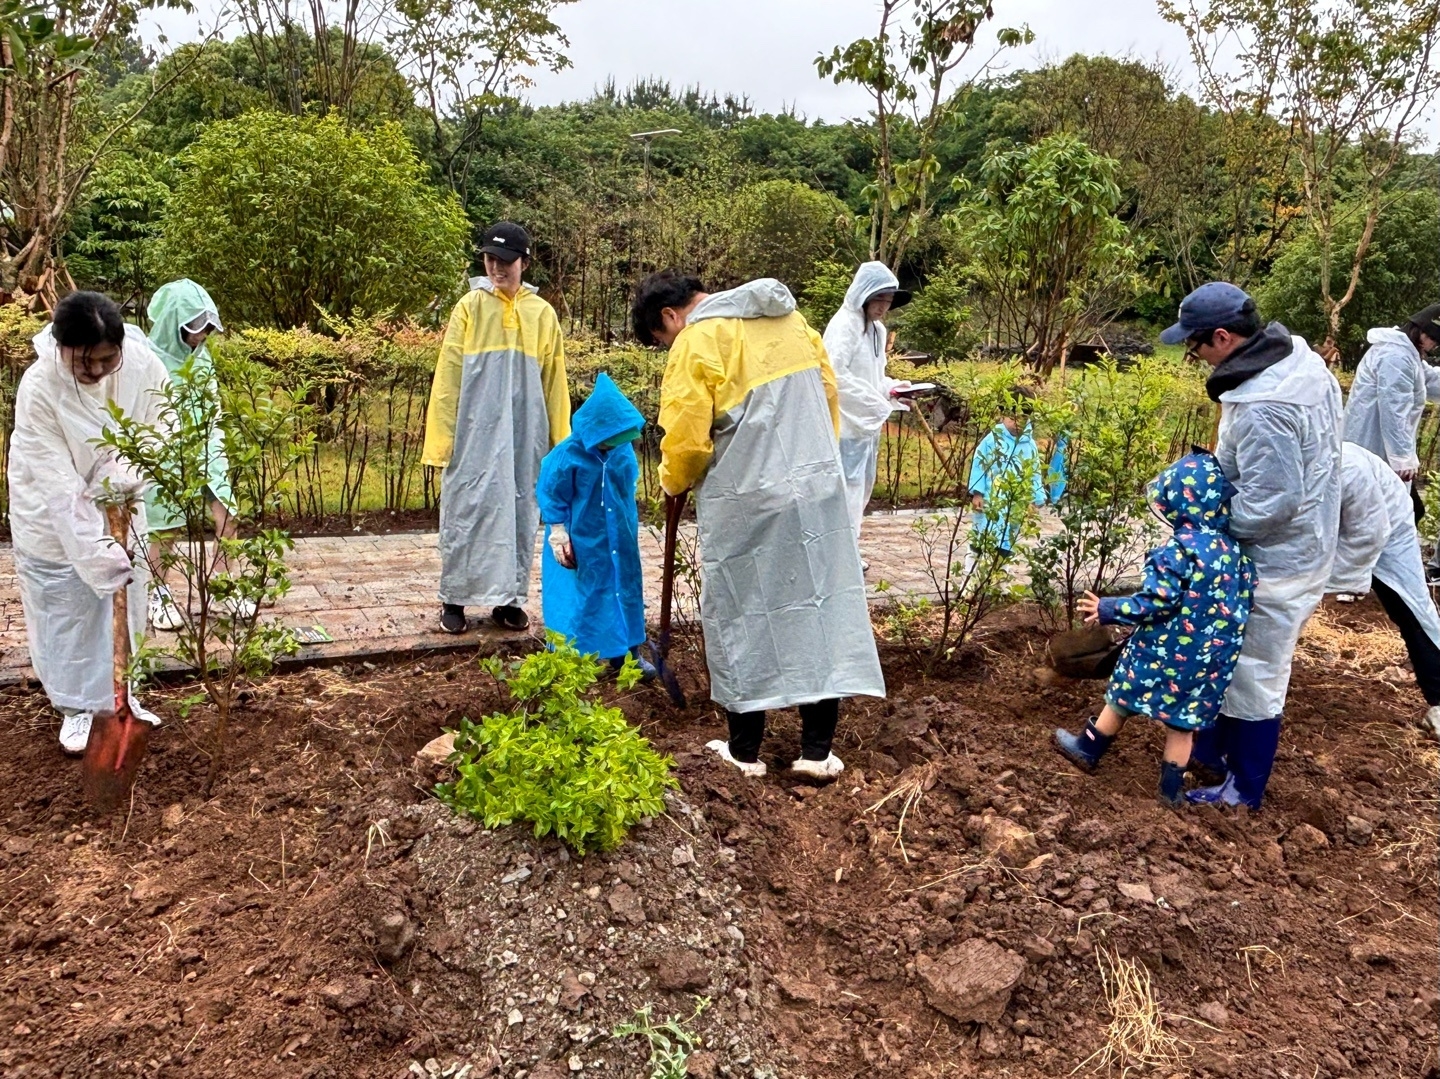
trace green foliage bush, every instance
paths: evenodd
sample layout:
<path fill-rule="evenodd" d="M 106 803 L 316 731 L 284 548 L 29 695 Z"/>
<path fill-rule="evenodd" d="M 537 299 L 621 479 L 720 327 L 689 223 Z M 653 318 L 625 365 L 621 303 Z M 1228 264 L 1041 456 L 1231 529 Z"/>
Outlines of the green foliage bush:
<path fill-rule="evenodd" d="M 166 207 L 161 260 L 168 274 L 200 280 L 220 300 L 227 322 L 293 327 L 316 322 L 323 315 L 442 315 L 446 303 L 458 293 L 469 258 L 469 225 L 456 197 L 433 188 L 399 124 L 383 124 L 370 131 L 348 128 L 338 116 L 300 117 L 257 111 L 209 126 L 183 155 L 181 177 Z"/>
<path fill-rule="evenodd" d="M 971 319 L 973 313 L 967 303 L 968 291 L 962 270 L 954 265 L 944 267 L 930 278 L 923 288 L 917 291 L 911 303 L 897 312 L 894 319 L 898 346 L 926 353 L 943 362 L 963 360 L 980 342 Z"/>
<path fill-rule="evenodd" d="M 658 754 L 618 708 L 602 704 L 593 689 L 605 665 L 593 657 L 582 655 L 557 634 L 550 634 L 550 648 L 504 666 L 496 659 L 485 665 L 507 687 L 515 705 L 513 711 L 486 716 L 480 723 L 462 720 L 455 737 L 457 780 L 437 786 L 436 795 L 453 809 L 479 818 L 489 829 L 527 820 L 538 837 L 552 833 L 580 852 L 615 849 L 638 820 L 664 811 L 663 791 L 678 784 L 669 772 L 671 760 Z M 640 679 L 639 667 L 629 659 L 617 680 L 622 689 L 629 689 Z"/>
<path fill-rule="evenodd" d="M 1371 327 L 1396 325 L 1440 296 L 1440 262 L 1435 255 L 1440 237 L 1440 195 L 1433 189 L 1419 189 L 1401 194 L 1380 218 L 1362 266 L 1361 278 L 1353 299 L 1343 310 L 1339 345 L 1344 356 L 1355 361 L 1367 347 L 1366 333 Z M 1255 296 L 1264 318 L 1281 320 L 1292 331 L 1317 344 L 1325 338 L 1326 326 L 1319 293 L 1319 253 L 1314 231 L 1301 228 L 1282 251 Z M 1333 256 L 1337 295 L 1343 292 L 1360 233 L 1363 215 L 1358 209 L 1343 216 L 1337 226 Z"/>

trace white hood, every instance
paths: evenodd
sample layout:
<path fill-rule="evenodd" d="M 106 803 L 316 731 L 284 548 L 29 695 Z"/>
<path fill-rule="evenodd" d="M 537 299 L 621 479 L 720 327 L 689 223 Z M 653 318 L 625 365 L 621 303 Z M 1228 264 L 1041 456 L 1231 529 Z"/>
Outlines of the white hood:
<path fill-rule="evenodd" d="M 1372 345 L 1386 344 L 1399 346 L 1419 359 L 1418 350 L 1405 332 L 1399 329 L 1391 327 L 1377 327 L 1370 329 L 1367 333 L 1367 342 Z"/>
<path fill-rule="evenodd" d="M 865 302 L 880 292 L 899 290 L 899 282 L 893 272 L 883 263 L 876 261 L 870 261 L 860 265 L 847 291 L 842 305 L 844 310 L 860 316 L 863 321 L 863 309 Z"/>
<path fill-rule="evenodd" d="M 697 305 L 687 319 L 687 324 L 692 325 L 702 320 L 716 318 L 735 318 L 748 319 L 766 317 L 781 317 L 793 313 L 796 309 L 795 299 L 786 286 L 776 279 L 764 278 L 749 282 L 734 289 L 709 295 Z"/>
<path fill-rule="evenodd" d="M 1295 347 L 1289 357 L 1260 372 L 1237 387 L 1222 394 L 1220 400 L 1225 403 L 1250 403 L 1262 401 L 1282 401 L 1303 406 L 1316 406 L 1325 401 L 1334 379 L 1323 359 L 1311 349 L 1302 337 L 1291 335 Z"/>

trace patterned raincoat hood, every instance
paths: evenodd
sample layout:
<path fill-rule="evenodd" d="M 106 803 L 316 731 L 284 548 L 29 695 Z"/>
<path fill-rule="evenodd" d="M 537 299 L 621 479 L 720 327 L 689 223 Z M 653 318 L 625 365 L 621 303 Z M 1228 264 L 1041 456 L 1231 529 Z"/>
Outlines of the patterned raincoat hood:
<path fill-rule="evenodd" d="M 572 434 L 589 452 L 595 452 L 605 442 L 618 436 L 643 429 L 645 422 L 642 415 L 618 388 L 608 374 L 602 372 L 597 377 L 593 392 L 572 416 Z"/>
<path fill-rule="evenodd" d="M 1197 449 L 1164 469 L 1149 485 L 1148 494 L 1153 510 L 1174 528 L 1186 527 L 1214 531 L 1228 531 L 1230 516 L 1229 501 L 1236 489 L 1225 476 L 1213 454 Z"/>

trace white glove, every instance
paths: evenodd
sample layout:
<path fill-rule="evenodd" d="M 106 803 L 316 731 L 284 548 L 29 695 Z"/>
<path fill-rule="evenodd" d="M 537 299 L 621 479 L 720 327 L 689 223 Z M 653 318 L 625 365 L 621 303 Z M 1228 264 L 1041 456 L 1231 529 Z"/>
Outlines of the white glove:
<path fill-rule="evenodd" d="M 893 409 L 897 411 L 911 411 L 911 404 L 899 396 L 911 389 L 912 383 L 907 380 L 899 380 L 890 382 L 887 392 Z"/>
<path fill-rule="evenodd" d="M 564 525 L 556 524 L 551 526 L 549 541 L 550 546 L 556 560 L 562 567 L 569 569 L 575 569 L 577 564 L 572 543 L 568 531 Z"/>
<path fill-rule="evenodd" d="M 129 583 L 133 575 L 133 566 L 130 558 L 118 544 L 106 539 L 94 558 L 89 560 L 80 575 L 96 594 L 102 596 L 116 594 Z"/>
<path fill-rule="evenodd" d="M 87 496 L 98 502 L 113 503 L 136 499 L 142 495 L 147 485 L 145 480 L 127 463 L 121 461 L 110 447 L 103 447 L 98 455 L 90 483 L 86 491 Z"/>

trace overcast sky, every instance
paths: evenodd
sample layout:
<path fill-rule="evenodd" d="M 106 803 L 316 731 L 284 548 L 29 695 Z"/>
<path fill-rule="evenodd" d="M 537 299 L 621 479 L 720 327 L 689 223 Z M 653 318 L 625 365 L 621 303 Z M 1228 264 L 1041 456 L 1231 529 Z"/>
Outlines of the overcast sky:
<path fill-rule="evenodd" d="M 809 118 L 837 120 L 864 114 L 867 99 L 853 87 L 840 87 L 818 77 L 812 62 L 817 54 L 875 32 L 879 6 L 872 0 L 582 0 L 562 8 L 557 18 L 568 38 L 572 67 L 558 73 L 538 72 L 528 97 L 537 105 L 583 99 L 609 77 L 622 87 L 642 77 L 660 77 L 678 88 L 698 84 L 707 91 L 747 96 L 758 112 L 793 108 Z M 1009 67 L 1031 67 L 1078 52 L 1158 58 L 1177 67 L 1188 82 L 1188 56 L 1182 32 L 1160 18 L 1154 0 L 996 0 L 993 27 L 1029 25 L 1037 36 L 1034 45 L 1005 54 Z M 200 0 L 198 17 L 167 11 L 151 17 L 151 34 L 159 24 L 174 41 L 198 37 L 200 17 L 213 19 L 219 0 Z"/>

